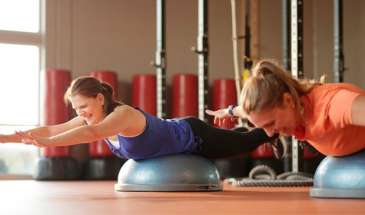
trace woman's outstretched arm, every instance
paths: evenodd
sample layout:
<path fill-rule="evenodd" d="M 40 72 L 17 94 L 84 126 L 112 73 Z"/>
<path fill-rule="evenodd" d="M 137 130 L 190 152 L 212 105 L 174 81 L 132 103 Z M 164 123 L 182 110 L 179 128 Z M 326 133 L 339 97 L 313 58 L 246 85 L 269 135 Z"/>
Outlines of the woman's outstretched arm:
<path fill-rule="evenodd" d="M 121 134 L 126 136 L 130 136 L 137 135 L 143 132 L 146 123 L 144 115 L 139 111 L 127 105 L 122 106 L 118 107 L 102 121 L 94 125 L 83 125 L 66 131 L 57 135 L 49 137 L 40 137 L 35 135 L 31 133 L 22 133 L 24 141 L 28 142 L 41 147 L 44 146 L 65 146 L 91 142 L 109 137 L 117 134 Z"/>
<path fill-rule="evenodd" d="M 214 110 L 209 110 L 209 109 L 205 111 L 208 115 L 214 116 L 214 124 L 221 125 L 227 120 L 232 121 L 236 120 L 234 119 L 235 117 L 246 118 L 246 115 L 244 114 L 241 106 L 235 106 L 231 105 L 231 106 L 213 111 Z"/>
<path fill-rule="evenodd" d="M 50 137 L 61 133 L 74 128 L 81 126 L 85 122 L 80 117 L 76 117 L 66 122 L 55 125 L 47 126 L 43 126 L 28 130 L 20 132 L 16 132 L 12 134 L 5 134 L 7 135 L 0 134 L 0 143 L 21 143 L 22 141 L 22 137 L 21 133 L 30 133 L 36 136 L 41 137 Z"/>

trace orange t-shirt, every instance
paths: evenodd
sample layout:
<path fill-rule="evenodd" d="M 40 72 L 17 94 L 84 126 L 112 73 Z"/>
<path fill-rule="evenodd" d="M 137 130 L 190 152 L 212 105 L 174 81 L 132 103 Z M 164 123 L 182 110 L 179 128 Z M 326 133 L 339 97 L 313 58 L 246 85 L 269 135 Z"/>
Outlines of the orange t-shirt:
<path fill-rule="evenodd" d="M 300 98 L 304 108 L 304 120 L 305 124 L 303 130 L 293 134 L 299 139 L 307 141 L 320 152 L 326 155 L 339 156 L 348 155 L 359 151 L 365 148 L 365 126 L 360 126 L 352 125 L 352 104 L 356 97 L 360 95 L 365 95 L 365 91 L 351 84 L 340 83 L 336 84 L 324 84 L 316 86 L 307 94 Z"/>

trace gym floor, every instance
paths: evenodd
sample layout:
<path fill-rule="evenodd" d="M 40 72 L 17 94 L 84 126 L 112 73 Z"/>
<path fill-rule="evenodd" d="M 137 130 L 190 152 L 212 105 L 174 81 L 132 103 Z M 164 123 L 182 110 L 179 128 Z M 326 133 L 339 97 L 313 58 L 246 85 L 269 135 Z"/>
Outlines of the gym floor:
<path fill-rule="evenodd" d="M 0 181 L 1 201 L 0 214 L 5 215 L 16 214 L 39 215 L 46 214 L 59 215 L 57 214 L 67 215 L 126 214 L 133 215 L 137 214 L 160 215 L 167 214 L 171 215 L 184 214 L 207 214 L 211 215 L 236 214 L 278 214 L 282 215 L 289 214 L 365 214 L 365 205 L 363 200 L 347 199 L 316 199 L 309 196 L 309 188 L 238 188 L 225 184 L 223 192 L 114 192 L 114 181 L 80 181 L 58 182 L 40 182 L 29 180 L 5 181 Z"/>

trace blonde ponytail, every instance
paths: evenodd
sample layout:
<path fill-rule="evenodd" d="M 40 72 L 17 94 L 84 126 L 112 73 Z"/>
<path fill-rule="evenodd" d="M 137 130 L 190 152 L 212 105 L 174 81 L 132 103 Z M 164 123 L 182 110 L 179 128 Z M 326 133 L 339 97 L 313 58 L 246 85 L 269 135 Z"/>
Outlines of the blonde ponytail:
<path fill-rule="evenodd" d="M 252 75 L 245 83 L 240 97 L 241 99 L 241 104 L 246 114 L 248 114 L 253 111 L 260 111 L 267 108 L 271 108 L 282 105 L 283 97 L 284 93 L 289 93 L 295 101 L 296 108 L 300 109 L 300 97 L 310 91 L 316 83 L 312 83 L 307 80 L 298 80 L 293 77 L 278 64 L 271 60 L 260 60 L 254 67 L 252 71 Z"/>

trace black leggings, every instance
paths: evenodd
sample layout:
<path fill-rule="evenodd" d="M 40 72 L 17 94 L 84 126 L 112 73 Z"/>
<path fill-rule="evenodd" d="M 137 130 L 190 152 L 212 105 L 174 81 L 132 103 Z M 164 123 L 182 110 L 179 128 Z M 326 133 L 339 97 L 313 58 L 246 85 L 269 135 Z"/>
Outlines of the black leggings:
<path fill-rule="evenodd" d="M 217 128 L 212 126 L 197 118 L 191 117 L 182 119 L 189 123 L 193 131 L 194 135 L 200 139 L 200 144 L 196 152 L 196 153 L 205 157 L 214 159 L 219 158 L 230 157 L 240 155 L 249 152 L 253 150 L 260 145 L 273 139 L 277 136 L 271 137 L 267 136 L 263 129 L 256 128 L 250 131 L 241 128 L 234 130 L 229 130 Z M 247 132 L 239 132 L 239 130 L 245 131 Z"/>

